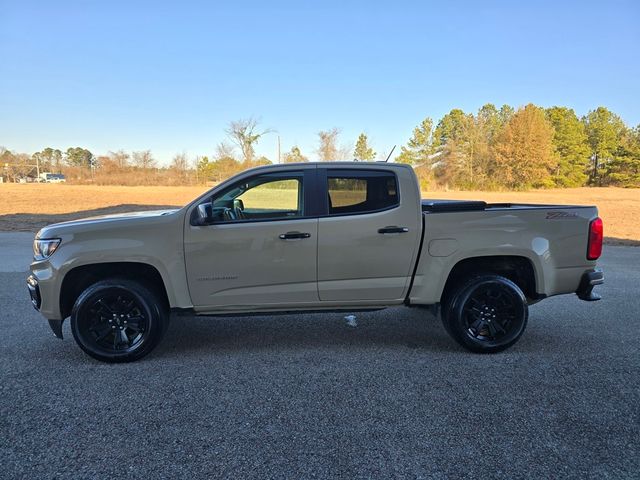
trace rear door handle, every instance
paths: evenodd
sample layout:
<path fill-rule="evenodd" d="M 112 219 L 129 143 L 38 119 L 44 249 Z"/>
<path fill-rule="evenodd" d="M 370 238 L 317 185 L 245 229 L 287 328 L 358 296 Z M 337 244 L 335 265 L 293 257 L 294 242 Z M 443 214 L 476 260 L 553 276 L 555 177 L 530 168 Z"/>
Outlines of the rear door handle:
<path fill-rule="evenodd" d="M 409 229 L 406 227 L 390 226 L 389 226 L 382 228 L 378 229 L 378 233 L 383 234 L 405 233 L 409 232 Z"/>
<path fill-rule="evenodd" d="M 279 235 L 279 238 L 283 240 L 305 239 L 311 237 L 311 233 L 293 232 L 288 232 Z"/>

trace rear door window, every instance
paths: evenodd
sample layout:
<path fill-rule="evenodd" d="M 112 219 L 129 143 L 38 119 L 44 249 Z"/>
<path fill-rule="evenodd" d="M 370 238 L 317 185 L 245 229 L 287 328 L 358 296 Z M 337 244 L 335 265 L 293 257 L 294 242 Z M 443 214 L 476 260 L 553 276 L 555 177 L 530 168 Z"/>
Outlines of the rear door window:
<path fill-rule="evenodd" d="M 361 214 L 389 209 L 399 205 L 399 196 L 396 176 L 392 172 L 357 170 L 359 171 L 327 170 L 327 182 L 329 215 Z"/>

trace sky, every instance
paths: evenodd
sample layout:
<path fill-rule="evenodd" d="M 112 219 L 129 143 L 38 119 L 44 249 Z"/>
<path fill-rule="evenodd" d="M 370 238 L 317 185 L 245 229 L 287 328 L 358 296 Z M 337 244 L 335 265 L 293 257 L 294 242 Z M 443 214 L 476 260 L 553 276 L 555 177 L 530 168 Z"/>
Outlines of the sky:
<path fill-rule="evenodd" d="M 29 154 L 48 146 L 63 149 L 80 145 L 98 155 L 117 150 L 151 150 L 160 163 L 167 164 L 175 153 L 212 156 L 230 121 L 251 117 L 274 131 L 261 139 L 256 152 L 276 160 L 278 136 L 283 153 L 295 145 L 314 160 L 318 131 L 339 127 L 341 145 L 353 145 L 360 132 L 365 132 L 379 154 L 406 143 L 416 125 L 428 115 L 436 121 L 454 107 L 473 113 L 486 102 L 522 106 L 531 102 L 542 106 L 565 105 L 582 115 L 602 104 L 615 112 L 629 125 L 640 125 L 640 1 L 416 1 L 231 2 L 59 1 L 0 0 L 0 146 Z"/>

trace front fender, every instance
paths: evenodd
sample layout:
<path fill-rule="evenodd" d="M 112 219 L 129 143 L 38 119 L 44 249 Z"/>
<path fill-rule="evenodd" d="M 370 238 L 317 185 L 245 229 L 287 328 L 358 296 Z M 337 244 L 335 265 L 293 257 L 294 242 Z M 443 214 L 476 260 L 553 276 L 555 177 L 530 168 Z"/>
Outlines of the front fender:
<path fill-rule="evenodd" d="M 63 325 L 64 319 L 62 320 L 55 320 L 49 319 L 48 322 L 51 329 L 56 337 L 60 339 L 63 339 L 62 325 Z"/>

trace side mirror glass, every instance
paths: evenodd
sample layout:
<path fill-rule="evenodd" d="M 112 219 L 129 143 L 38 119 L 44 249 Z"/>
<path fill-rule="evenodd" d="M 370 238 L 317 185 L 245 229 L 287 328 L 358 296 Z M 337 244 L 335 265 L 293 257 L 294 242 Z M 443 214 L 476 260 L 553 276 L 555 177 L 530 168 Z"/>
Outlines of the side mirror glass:
<path fill-rule="evenodd" d="M 197 225 L 206 225 L 212 222 L 212 208 L 210 203 L 203 203 L 198 205 L 196 210 L 197 220 Z"/>

